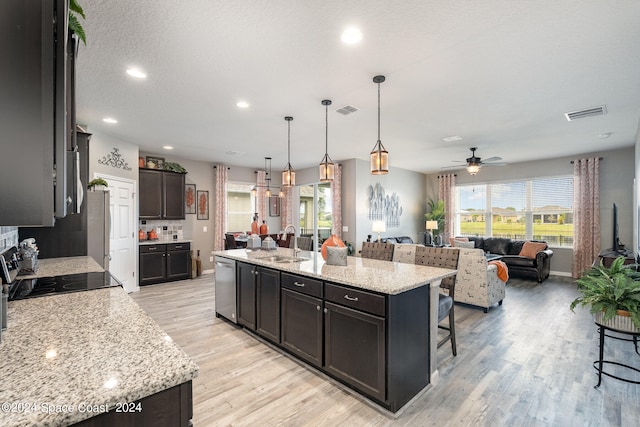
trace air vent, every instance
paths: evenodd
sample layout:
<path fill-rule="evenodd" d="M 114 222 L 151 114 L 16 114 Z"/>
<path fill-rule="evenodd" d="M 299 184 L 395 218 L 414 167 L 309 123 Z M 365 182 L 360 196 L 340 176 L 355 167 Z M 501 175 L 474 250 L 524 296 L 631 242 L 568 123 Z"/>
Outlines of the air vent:
<path fill-rule="evenodd" d="M 595 116 L 600 116 L 606 114 L 606 105 L 600 105 L 602 106 L 593 107 L 581 110 L 565 113 L 565 116 L 568 121 L 572 121 L 578 119 Z"/>
<path fill-rule="evenodd" d="M 346 105 L 336 110 L 337 112 L 341 114 L 346 115 L 353 113 L 359 110 L 358 108 L 348 105 Z"/>

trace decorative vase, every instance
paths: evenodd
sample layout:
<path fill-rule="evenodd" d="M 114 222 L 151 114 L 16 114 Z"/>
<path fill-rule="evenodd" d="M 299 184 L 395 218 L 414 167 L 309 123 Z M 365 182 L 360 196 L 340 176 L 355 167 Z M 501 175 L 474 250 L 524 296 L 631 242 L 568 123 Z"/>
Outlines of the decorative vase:
<path fill-rule="evenodd" d="M 604 312 L 602 311 L 594 313 L 594 320 L 596 324 L 604 326 L 608 328 L 624 332 L 640 333 L 640 329 L 638 329 L 632 321 L 629 312 L 621 310 L 617 310 L 617 315 L 610 319 L 604 322 Z"/>
<path fill-rule="evenodd" d="M 325 249 L 329 246 L 342 247 L 346 247 L 345 243 L 339 238 L 334 234 L 332 234 L 329 238 L 328 237 L 322 245 L 321 250 L 321 252 L 322 256 L 325 261 L 327 260 L 327 249 Z"/>

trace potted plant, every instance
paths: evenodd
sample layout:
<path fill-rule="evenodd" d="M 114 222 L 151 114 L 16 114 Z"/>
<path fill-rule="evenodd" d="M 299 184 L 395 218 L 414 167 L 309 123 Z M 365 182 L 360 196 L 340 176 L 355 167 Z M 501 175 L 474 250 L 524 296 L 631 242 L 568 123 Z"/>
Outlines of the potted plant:
<path fill-rule="evenodd" d="M 100 178 L 96 178 L 89 182 L 87 186 L 88 190 L 93 191 L 97 190 L 96 189 L 105 191 L 104 190 L 108 187 L 108 184 L 104 179 Z"/>
<path fill-rule="evenodd" d="M 576 306 L 589 306 L 596 323 L 619 330 L 640 333 L 640 273 L 635 271 L 637 264 L 624 265 L 625 257 L 621 256 L 616 258 L 609 269 L 601 263 L 586 272 L 577 281 L 580 294 L 569 306 L 573 312 Z"/>
<path fill-rule="evenodd" d="M 443 230 L 444 226 L 445 214 L 445 206 L 443 200 L 438 200 L 437 202 L 433 200 L 429 200 L 427 204 L 429 212 L 425 214 L 425 219 L 428 221 L 437 221 L 438 227 L 437 229 L 433 230 L 434 238 L 440 235 Z M 440 244 L 442 244 L 441 238 L 437 238 L 440 239 Z"/>

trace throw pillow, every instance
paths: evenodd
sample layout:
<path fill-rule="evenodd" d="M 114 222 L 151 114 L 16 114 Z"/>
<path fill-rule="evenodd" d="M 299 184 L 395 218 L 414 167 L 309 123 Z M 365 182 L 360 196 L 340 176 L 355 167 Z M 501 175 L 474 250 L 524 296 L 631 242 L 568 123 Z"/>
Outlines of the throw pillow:
<path fill-rule="evenodd" d="M 521 256 L 534 259 L 537 253 L 546 249 L 547 245 L 546 243 L 536 242 L 532 242 L 528 241 L 523 244 L 522 249 L 518 255 Z"/>
<path fill-rule="evenodd" d="M 450 244 L 451 246 L 455 246 L 454 242 L 457 241 L 465 242 L 469 242 L 469 239 L 466 237 L 451 237 L 450 240 Z"/>
<path fill-rule="evenodd" d="M 465 248 L 473 249 L 475 246 L 475 242 L 471 242 L 458 240 L 457 239 L 453 241 L 453 245 L 454 247 Z"/>

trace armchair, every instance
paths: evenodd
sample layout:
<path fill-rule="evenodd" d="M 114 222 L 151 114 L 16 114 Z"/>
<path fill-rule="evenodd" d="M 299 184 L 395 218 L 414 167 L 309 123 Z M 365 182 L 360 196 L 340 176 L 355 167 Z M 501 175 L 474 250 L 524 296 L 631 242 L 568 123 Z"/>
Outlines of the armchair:
<path fill-rule="evenodd" d="M 501 305 L 505 295 L 505 282 L 499 279 L 497 273 L 497 267 L 494 265 L 489 265 L 482 249 L 472 249 L 460 248 L 460 252 L 458 266 L 458 273 L 456 279 L 456 286 L 455 301 L 477 306 L 483 308 L 486 314 L 489 307 L 496 303 Z"/>

